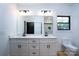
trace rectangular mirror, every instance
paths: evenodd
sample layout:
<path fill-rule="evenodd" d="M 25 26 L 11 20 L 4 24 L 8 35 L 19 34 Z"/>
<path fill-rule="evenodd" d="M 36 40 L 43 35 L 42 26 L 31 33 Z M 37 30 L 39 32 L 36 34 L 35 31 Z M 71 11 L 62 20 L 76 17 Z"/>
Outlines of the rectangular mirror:
<path fill-rule="evenodd" d="M 52 16 L 38 16 L 34 15 L 30 16 L 22 15 L 20 16 L 18 16 L 17 25 L 17 33 L 22 35 L 23 34 L 42 34 L 40 35 L 47 33 L 48 34 L 52 34 L 53 30 L 53 23 L 52 25 L 53 21 L 51 20 L 53 20 Z"/>

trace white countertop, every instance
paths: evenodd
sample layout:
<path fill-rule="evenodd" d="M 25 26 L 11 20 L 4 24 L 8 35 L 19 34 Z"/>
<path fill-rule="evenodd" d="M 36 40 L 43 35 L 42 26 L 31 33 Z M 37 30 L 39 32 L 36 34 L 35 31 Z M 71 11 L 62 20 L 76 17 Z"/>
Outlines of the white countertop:
<path fill-rule="evenodd" d="M 51 35 L 46 36 L 42 35 L 28 35 L 24 36 L 16 35 L 12 35 L 14 36 L 9 36 L 9 38 L 57 38 L 55 36 Z"/>

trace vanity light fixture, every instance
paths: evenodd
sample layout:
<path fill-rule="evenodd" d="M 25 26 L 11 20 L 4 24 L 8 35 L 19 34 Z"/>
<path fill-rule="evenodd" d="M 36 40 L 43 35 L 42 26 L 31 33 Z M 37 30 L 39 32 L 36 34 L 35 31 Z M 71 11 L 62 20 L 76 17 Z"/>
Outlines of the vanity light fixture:
<path fill-rule="evenodd" d="M 19 10 L 19 12 L 23 12 L 26 13 L 30 11 L 28 10 Z"/>
<path fill-rule="evenodd" d="M 41 13 L 51 13 L 51 10 L 41 10 Z"/>
<path fill-rule="evenodd" d="M 31 11 L 29 10 L 19 10 L 19 14 L 22 15 L 31 15 Z"/>
<path fill-rule="evenodd" d="M 52 16 L 52 14 L 53 14 L 51 10 L 41 10 L 39 14 L 39 15 L 48 16 Z"/>

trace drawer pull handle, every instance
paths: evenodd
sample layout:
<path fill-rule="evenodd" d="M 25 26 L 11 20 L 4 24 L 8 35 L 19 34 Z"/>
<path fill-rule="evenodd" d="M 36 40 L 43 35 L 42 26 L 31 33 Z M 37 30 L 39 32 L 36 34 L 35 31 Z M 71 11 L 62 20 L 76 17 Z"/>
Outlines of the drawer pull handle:
<path fill-rule="evenodd" d="M 34 51 L 32 54 L 36 54 Z"/>
<path fill-rule="evenodd" d="M 31 41 L 34 42 L 35 42 L 35 40 Z"/>
<path fill-rule="evenodd" d="M 49 48 L 49 45 L 47 45 L 47 48 Z"/>
<path fill-rule="evenodd" d="M 47 48 L 50 48 L 50 45 L 47 45 Z"/>
<path fill-rule="evenodd" d="M 21 48 L 21 45 L 18 45 L 18 48 Z"/>
<path fill-rule="evenodd" d="M 50 44 L 49 47 L 50 49 Z"/>

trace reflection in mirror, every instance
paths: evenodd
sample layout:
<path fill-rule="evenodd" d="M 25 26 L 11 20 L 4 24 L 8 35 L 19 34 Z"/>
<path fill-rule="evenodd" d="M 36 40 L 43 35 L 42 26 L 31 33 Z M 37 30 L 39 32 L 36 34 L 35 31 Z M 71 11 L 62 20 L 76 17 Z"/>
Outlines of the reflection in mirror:
<path fill-rule="evenodd" d="M 40 22 L 35 22 L 34 25 L 34 33 L 37 34 L 42 34 L 42 23 Z"/>
<path fill-rule="evenodd" d="M 28 22 L 24 21 L 24 33 L 27 34 L 42 34 L 42 23 L 40 22 Z"/>
<path fill-rule="evenodd" d="M 52 24 L 53 26 L 52 22 L 53 18 L 52 20 L 52 16 L 44 16 L 44 32 L 47 34 L 52 34 L 53 29 L 52 31 Z"/>
<path fill-rule="evenodd" d="M 24 21 L 24 33 L 27 34 L 34 34 L 34 22 L 28 22 Z"/>

